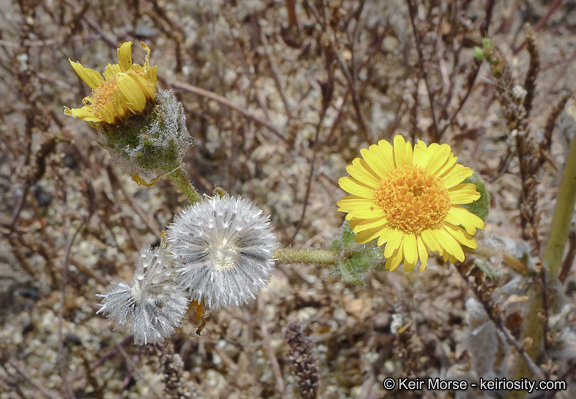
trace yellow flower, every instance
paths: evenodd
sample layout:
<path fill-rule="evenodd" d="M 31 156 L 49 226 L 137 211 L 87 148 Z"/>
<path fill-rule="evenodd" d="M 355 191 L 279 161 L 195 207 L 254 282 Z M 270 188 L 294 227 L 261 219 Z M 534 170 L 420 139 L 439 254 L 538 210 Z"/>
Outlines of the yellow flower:
<path fill-rule="evenodd" d="M 432 144 L 428 146 L 420 140 L 414 147 L 401 136 L 394 137 L 394 146 L 384 140 L 361 151 L 362 158 L 357 158 L 347 168 L 350 177 L 340 178 L 339 183 L 342 189 L 351 194 L 338 202 L 339 211 L 346 212 L 358 243 L 366 243 L 378 238 L 378 246 L 385 244 L 386 270 L 394 270 L 404 260 L 404 270 L 411 271 L 419 259 L 421 263 L 419 271 L 423 271 L 427 263 L 429 251 L 437 252 L 450 262 L 463 261 L 465 257 L 461 245 L 476 249 L 477 245 L 473 237 L 477 228 L 484 228 L 484 221 L 459 205 L 471 203 L 481 197 L 474 184 L 461 182 L 473 173 L 471 169 L 455 163 L 457 159 L 447 144 Z"/>
<path fill-rule="evenodd" d="M 140 43 L 147 53 L 144 66 L 132 63 L 131 50 L 132 42 L 124 42 L 117 51 L 119 64 L 108 64 L 104 73 L 105 81 L 98 71 L 83 67 L 80 63 L 70 61 L 71 65 L 82 80 L 92 88 L 92 97 L 85 97 L 83 101 L 84 107 L 76 109 L 65 109 L 65 114 L 76 117 L 88 122 L 100 123 L 104 122 L 110 124 L 132 113 L 138 113 L 143 111 L 148 101 L 155 99 L 155 95 L 157 78 L 156 74 L 157 66 L 151 67 L 149 63 L 150 50 L 144 43 Z"/>

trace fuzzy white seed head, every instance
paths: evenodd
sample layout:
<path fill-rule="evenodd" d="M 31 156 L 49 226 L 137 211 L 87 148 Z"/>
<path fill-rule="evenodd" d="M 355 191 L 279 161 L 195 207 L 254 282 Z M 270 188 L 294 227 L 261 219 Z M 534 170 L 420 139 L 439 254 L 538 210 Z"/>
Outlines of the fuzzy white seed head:
<path fill-rule="evenodd" d="M 254 298 L 259 289 L 267 284 L 274 262 L 273 256 L 278 247 L 278 243 L 270 227 L 269 218 L 262 216 L 263 212 L 247 200 L 226 196 L 221 198 L 216 195 L 213 199 L 206 199 L 183 210 L 175 219 L 174 223 L 168 227 L 168 241 L 170 242 L 177 269 L 182 276 L 182 286 L 190 292 L 192 300 L 203 301 L 210 308 L 216 309 L 245 303 Z"/>
<path fill-rule="evenodd" d="M 189 301 L 186 293 L 173 279 L 174 270 L 170 268 L 172 260 L 159 248 L 152 250 L 149 245 L 143 245 L 137 260 L 134 282 L 132 286 L 123 282 L 112 284 L 116 286 L 106 294 L 97 296 L 104 298 L 97 313 L 102 312 L 121 325 L 128 324 L 137 344 L 157 343 L 172 335 L 187 311 Z"/>

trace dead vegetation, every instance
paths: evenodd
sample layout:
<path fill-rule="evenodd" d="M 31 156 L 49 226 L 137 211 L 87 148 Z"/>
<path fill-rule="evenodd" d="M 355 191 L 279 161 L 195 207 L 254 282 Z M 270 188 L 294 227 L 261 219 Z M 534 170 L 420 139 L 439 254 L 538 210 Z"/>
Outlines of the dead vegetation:
<path fill-rule="evenodd" d="M 135 253 L 144 241 L 158 244 L 160 232 L 187 202 L 167 179 L 150 188 L 139 187 L 118 171 L 86 125 L 63 115 L 63 106 L 79 106 L 88 90 L 71 69 L 68 58 L 101 71 L 114 58 L 119 42 L 144 40 L 150 47 L 162 87 L 173 89 L 184 105 L 188 128 L 196 143 L 186 156 L 186 169 L 199 191 L 210 195 L 216 187 L 249 198 L 271 215 L 274 228 L 284 245 L 302 248 L 328 248 L 344 220 L 334 203 L 344 195 L 336 182 L 362 147 L 401 134 L 413 141 L 449 142 L 455 153 L 485 179 L 493 201 L 485 236 L 529 241 L 528 253 L 538 259 L 549 227 L 559 175 L 566 153 L 569 129 L 555 128 L 574 88 L 574 2 L 466 0 L 328 1 L 201 0 L 171 2 L 140 0 L 121 2 L 2 0 L 0 40 L 0 235 L 0 398 L 152 397 L 235 398 L 299 397 L 343 398 L 420 397 L 422 392 L 384 391 L 383 377 L 469 378 L 479 371 L 469 332 L 475 320 L 491 320 L 503 336 L 489 368 L 499 376 L 527 353 L 520 328 L 528 304 L 516 272 L 495 262 L 493 277 L 469 263 L 456 267 L 432 260 L 424 273 L 374 272 L 360 285 L 345 284 L 331 269 L 314 265 L 280 266 L 254 305 L 207 314 L 203 331 L 191 316 L 171 342 L 159 348 L 140 347 L 97 314 L 97 297 L 111 281 L 131 279 Z M 533 364 L 545 378 L 574 380 L 576 349 L 568 346 L 561 355 L 551 353 L 564 328 L 546 332 L 546 356 Z M 499 75 L 472 55 L 486 35 L 497 45 L 504 68 Z M 576 251 L 574 231 L 560 277 L 567 304 L 573 303 L 574 284 L 570 271 Z M 474 297 L 488 313 L 471 319 Z M 548 303 L 541 318 L 544 322 L 561 312 Z M 517 83 L 527 91 L 522 101 L 512 93 Z M 425 392 L 426 397 L 449 397 L 449 392 Z M 304 374 L 313 393 L 302 394 Z M 316 352 L 299 358 L 295 355 L 302 348 Z"/>

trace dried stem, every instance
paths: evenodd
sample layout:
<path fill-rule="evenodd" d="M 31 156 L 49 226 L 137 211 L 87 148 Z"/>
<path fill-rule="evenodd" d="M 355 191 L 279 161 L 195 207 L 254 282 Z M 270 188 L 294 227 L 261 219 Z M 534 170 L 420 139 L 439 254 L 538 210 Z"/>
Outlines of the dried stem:
<path fill-rule="evenodd" d="M 416 25 L 416 14 L 411 0 L 406 0 L 408 6 L 411 24 L 416 43 L 416 47 L 418 54 L 418 60 L 420 71 L 425 83 L 427 91 L 433 123 L 433 142 L 438 142 L 440 139 L 439 135 L 440 133 L 434 103 L 434 97 L 430 86 L 428 74 L 426 66 L 424 64 L 424 57 L 420 37 Z"/>
<path fill-rule="evenodd" d="M 482 305 L 486 313 L 497 329 L 503 333 L 507 342 L 515 348 L 535 377 L 536 376 L 541 379 L 545 379 L 544 375 L 539 367 L 534 362 L 518 341 L 514 337 L 508 328 L 505 326 L 500 318 L 495 316 L 495 310 L 493 306 L 484 299 L 476 285 L 472 284 L 471 283 L 461 268 L 456 266 L 458 272 L 474 294 L 477 299 Z"/>

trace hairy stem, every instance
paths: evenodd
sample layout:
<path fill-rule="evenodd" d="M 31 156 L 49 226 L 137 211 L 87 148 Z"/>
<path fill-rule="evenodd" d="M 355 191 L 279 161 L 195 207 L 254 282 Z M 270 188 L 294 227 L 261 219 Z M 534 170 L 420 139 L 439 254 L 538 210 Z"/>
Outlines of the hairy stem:
<path fill-rule="evenodd" d="M 200 201 L 202 199 L 198 193 L 194 188 L 185 172 L 182 168 L 178 168 L 168 175 L 168 176 L 180 189 L 183 194 L 187 197 L 191 204 L 193 204 Z"/>
<path fill-rule="evenodd" d="M 276 258 L 279 262 L 288 264 L 291 263 L 309 263 L 330 265 L 335 263 L 336 261 L 335 253 L 327 250 L 301 250 L 284 248 L 279 250 L 276 254 Z"/>

